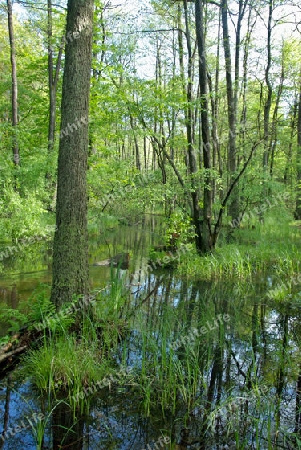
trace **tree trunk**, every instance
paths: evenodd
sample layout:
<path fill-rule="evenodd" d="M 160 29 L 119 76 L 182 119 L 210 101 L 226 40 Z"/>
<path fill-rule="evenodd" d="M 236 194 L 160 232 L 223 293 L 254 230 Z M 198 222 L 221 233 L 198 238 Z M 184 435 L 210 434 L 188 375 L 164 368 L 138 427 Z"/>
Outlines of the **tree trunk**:
<path fill-rule="evenodd" d="M 56 121 L 56 106 L 57 88 L 61 64 L 61 60 L 63 48 L 63 45 L 60 46 L 57 58 L 56 66 L 54 71 L 53 60 L 53 56 L 52 37 L 53 33 L 52 28 L 52 0 L 48 0 L 48 61 L 48 77 L 49 99 L 49 113 L 48 136 L 48 150 L 50 153 L 53 149 L 55 137 Z"/>
<path fill-rule="evenodd" d="M 194 130 L 194 122 L 192 98 L 192 89 L 193 83 L 192 76 L 193 58 L 190 33 L 189 28 L 188 17 L 187 0 L 184 0 L 185 23 L 186 39 L 188 58 L 187 81 L 186 93 L 187 103 L 185 114 L 187 141 L 187 150 L 188 170 L 190 177 L 190 191 L 192 211 L 191 212 L 192 219 L 195 231 L 195 242 L 197 250 L 203 252 L 202 224 L 200 214 L 200 207 L 199 203 L 200 197 L 200 189 L 198 185 L 198 181 L 196 178 L 196 174 L 198 171 L 197 161 L 193 144 Z"/>
<path fill-rule="evenodd" d="M 220 44 L 221 22 L 221 16 L 219 13 L 217 44 L 216 65 L 215 69 L 215 73 L 214 88 L 213 85 L 212 79 L 208 72 L 208 87 L 210 95 L 211 110 L 212 124 L 211 130 L 212 144 L 212 164 L 213 168 L 217 170 L 219 174 L 220 178 L 222 178 L 223 172 L 223 167 L 221 155 L 220 150 L 220 145 L 218 135 L 218 130 L 217 123 L 218 125 L 219 102 L 219 83 L 220 61 Z M 214 203 L 217 191 L 216 186 L 216 181 L 215 178 L 212 182 L 212 203 Z M 223 196 L 222 191 L 223 189 L 219 189 L 219 196 L 221 200 Z"/>
<path fill-rule="evenodd" d="M 252 23 L 252 5 L 249 9 L 247 32 L 244 41 L 243 69 L 242 90 L 241 94 L 242 100 L 241 102 L 242 104 L 240 120 L 240 145 L 243 149 L 245 145 L 246 130 L 247 120 L 247 97 L 248 75 L 248 67 L 250 44 L 253 30 L 256 23 L 256 18 Z"/>
<path fill-rule="evenodd" d="M 237 119 L 237 112 L 238 100 L 239 86 L 240 64 L 240 56 L 241 38 L 241 34 L 242 22 L 245 12 L 248 0 L 239 0 L 239 9 L 235 37 L 235 78 L 234 99 L 235 119 Z"/>
<path fill-rule="evenodd" d="M 48 28 L 47 32 L 48 52 L 48 78 L 49 100 L 49 109 L 48 132 L 48 153 L 50 164 L 46 166 L 45 185 L 48 194 L 49 192 L 48 210 L 53 212 L 56 187 L 51 169 L 52 163 L 52 152 L 54 147 L 56 126 L 56 111 L 57 91 L 63 48 L 63 38 L 59 50 L 55 70 L 53 63 L 53 55 L 52 38 L 53 34 L 52 27 L 52 0 L 48 0 Z"/>
<path fill-rule="evenodd" d="M 13 161 L 15 166 L 20 166 L 20 159 L 18 143 L 17 138 L 18 114 L 18 94 L 17 77 L 16 54 L 15 42 L 14 33 L 13 23 L 12 4 L 12 0 L 7 0 L 8 20 L 8 26 L 10 46 L 10 54 L 12 73 L 12 90 L 11 94 L 12 108 L 12 118 L 13 136 L 12 149 L 13 157 Z"/>
<path fill-rule="evenodd" d="M 87 193 L 86 180 L 88 149 L 88 124 L 90 79 L 92 56 L 93 0 L 68 0 L 66 36 L 67 34 L 69 40 L 66 49 L 61 111 L 61 127 L 58 166 L 56 229 L 54 240 L 53 261 L 53 275 L 51 299 L 58 307 L 65 302 L 71 301 L 74 295 L 88 295 L 89 277 L 88 253 L 87 210 Z"/>
<path fill-rule="evenodd" d="M 225 62 L 226 72 L 227 98 L 228 121 L 229 131 L 228 158 L 228 167 L 230 175 L 230 185 L 235 178 L 237 166 L 236 161 L 236 111 L 235 98 L 233 90 L 232 75 L 231 53 L 230 46 L 230 42 L 228 26 L 228 4 L 227 0 L 222 0 L 221 8 L 223 35 L 223 42 Z M 236 186 L 233 192 L 229 207 L 229 215 L 233 218 L 239 217 L 239 196 L 238 187 Z"/>
<path fill-rule="evenodd" d="M 196 33 L 198 46 L 199 64 L 199 75 L 200 97 L 201 119 L 202 146 L 203 152 L 203 165 L 205 170 L 204 181 L 203 208 L 203 224 L 201 246 L 201 251 L 205 253 L 209 251 L 212 245 L 211 238 L 211 225 L 212 203 L 212 182 L 210 173 L 211 165 L 211 152 L 210 131 L 208 115 L 208 104 L 207 71 L 207 67 L 205 47 L 204 27 L 203 20 L 203 0 L 195 0 Z"/>
<path fill-rule="evenodd" d="M 298 111 L 297 134 L 297 145 L 296 168 L 296 176 L 297 180 L 296 193 L 296 204 L 295 217 L 297 220 L 301 220 L 301 74 L 300 77 L 300 85 L 299 98 Z"/>
<path fill-rule="evenodd" d="M 283 90 L 284 82 L 285 78 L 284 55 L 284 47 L 282 50 L 282 64 L 281 71 L 280 80 L 277 92 L 277 96 L 276 98 L 271 127 L 271 135 L 269 148 L 270 158 L 270 177 L 273 178 L 273 173 L 274 159 L 277 145 L 278 117 L 278 113 L 280 102 L 281 97 Z"/>
<path fill-rule="evenodd" d="M 269 6 L 268 29 L 267 54 L 267 65 L 265 71 L 265 80 L 267 87 L 268 92 L 267 93 L 267 97 L 264 106 L 264 143 L 263 166 L 264 174 L 266 174 L 268 165 L 269 153 L 268 151 L 269 147 L 269 120 L 270 112 L 272 101 L 272 86 L 270 80 L 271 56 L 271 47 L 272 25 L 273 0 L 269 0 Z"/>
<path fill-rule="evenodd" d="M 135 161 L 137 170 L 141 171 L 140 153 L 139 148 L 139 143 L 136 135 L 136 131 L 137 127 L 134 119 L 131 113 L 130 115 L 130 122 L 131 128 L 133 132 L 134 146 L 135 152 L 134 150 L 135 156 Z"/>
<path fill-rule="evenodd" d="M 285 169 L 283 178 L 285 185 L 290 185 L 292 190 L 293 188 L 293 164 L 292 160 L 293 156 L 293 142 L 295 133 L 297 117 L 298 109 L 298 96 L 297 94 L 294 103 L 290 121 L 290 137 L 287 151 L 286 156 L 287 157 Z"/>

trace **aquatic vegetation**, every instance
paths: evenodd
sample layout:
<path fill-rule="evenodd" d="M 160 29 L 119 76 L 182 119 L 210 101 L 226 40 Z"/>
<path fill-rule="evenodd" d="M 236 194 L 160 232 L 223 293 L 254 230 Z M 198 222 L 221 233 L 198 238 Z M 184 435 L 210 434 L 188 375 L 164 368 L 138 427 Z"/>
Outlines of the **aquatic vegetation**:
<path fill-rule="evenodd" d="M 178 269 L 179 275 L 192 279 L 208 280 L 225 278 L 246 279 L 251 279 L 255 274 L 262 273 L 273 270 L 278 277 L 293 277 L 300 272 L 300 261 L 301 251 L 299 243 L 300 241 L 300 231 L 295 228 L 290 222 L 287 216 L 282 217 L 269 215 L 266 219 L 265 223 L 257 226 L 255 229 L 235 229 L 234 234 L 235 242 L 223 245 L 219 247 L 210 255 L 200 256 L 193 251 L 188 254 L 183 254 Z"/>
<path fill-rule="evenodd" d="M 211 449 L 218 445 L 231 448 L 265 450 L 287 448 L 301 448 L 298 438 L 298 394 L 296 386 L 300 377 L 300 351 L 299 264 L 299 232 L 293 227 L 295 234 L 291 241 L 285 239 L 293 228 L 287 223 L 275 231 L 275 243 L 270 242 L 272 220 L 261 227 L 261 237 L 256 230 L 234 230 L 241 241 L 239 245 L 232 243 L 217 249 L 212 255 L 201 257 L 192 251 L 181 254 L 179 267 L 176 271 L 160 270 L 160 276 L 150 270 L 146 278 L 141 278 L 139 284 L 129 282 L 122 272 L 111 268 L 111 277 L 105 288 L 100 289 L 86 314 L 82 315 L 80 324 L 81 334 L 74 332 L 74 313 L 57 315 L 56 321 L 47 320 L 56 316 L 49 306 L 46 293 L 36 294 L 40 300 L 32 299 L 35 317 L 49 324 L 44 330 L 38 346 L 27 354 L 23 362 L 23 372 L 34 384 L 52 406 L 62 399 L 71 407 L 74 418 L 94 407 L 100 398 L 123 396 L 122 409 L 128 399 L 145 424 L 160 418 L 160 431 L 171 438 L 170 448 L 175 448 L 185 434 L 186 442 Z M 118 440 L 113 428 L 107 425 L 107 442 L 116 447 Z M 256 248 L 250 241 L 250 237 L 258 239 Z M 269 294 L 273 289 L 279 291 L 279 296 Z M 37 433 L 43 435 L 43 423 Z M 135 293 L 130 295 L 131 287 Z"/>
<path fill-rule="evenodd" d="M 118 377 L 114 378 L 114 373 L 119 370 L 114 358 L 114 354 L 122 336 L 126 331 L 126 323 L 120 316 L 120 312 L 126 304 L 125 285 L 118 272 L 112 272 L 110 287 L 97 293 L 87 309 L 75 310 L 69 307 L 63 308 L 64 314 L 55 313 L 51 310 L 41 316 L 43 320 L 40 324 L 46 324 L 42 328 L 43 334 L 36 347 L 30 350 L 22 360 L 23 372 L 41 392 L 51 394 L 51 397 L 58 398 L 64 395 L 67 401 L 74 408 L 80 406 L 81 411 L 88 407 L 90 397 L 107 384 L 100 383 L 109 375 L 113 375 L 110 383 L 118 381 Z M 80 311 L 80 325 L 76 319 Z M 80 336 L 78 332 L 78 325 L 80 330 Z"/>

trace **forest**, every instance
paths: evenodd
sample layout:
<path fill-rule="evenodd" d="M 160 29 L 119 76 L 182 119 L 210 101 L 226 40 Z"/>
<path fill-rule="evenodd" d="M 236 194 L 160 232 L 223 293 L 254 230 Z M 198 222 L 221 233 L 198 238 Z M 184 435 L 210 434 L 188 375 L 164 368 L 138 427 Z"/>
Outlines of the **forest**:
<path fill-rule="evenodd" d="M 0 0 L 0 450 L 108 450 L 248 450 L 301 449 L 301 4 L 291 0 Z"/>

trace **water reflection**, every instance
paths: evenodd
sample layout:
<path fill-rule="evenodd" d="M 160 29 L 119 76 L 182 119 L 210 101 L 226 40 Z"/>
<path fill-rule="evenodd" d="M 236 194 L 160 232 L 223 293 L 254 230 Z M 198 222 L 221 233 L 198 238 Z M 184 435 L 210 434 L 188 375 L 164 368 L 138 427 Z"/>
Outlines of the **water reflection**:
<path fill-rule="evenodd" d="M 73 411 L 63 402 L 57 404 L 51 416 L 52 446 L 52 450 L 58 450 L 71 448 L 73 450 L 81 450 L 86 447 L 83 446 L 84 442 L 84 435 L 85 419 L 83 415 L 79 414 L 74 419 Z"/>
<path fill-rule="evenodd" d="M 1 428 L 6 432 L 34 411 L 44 413 L 54 408 L 47 421 L 43 449 L 98 449 L 137 450 L 154 448 L 219 450 L 226 449 L 298 449 L 297 438 L 301 430 L 301 378 L 300 345 L 301 331 L 300 310 L 293 301 L 291 306 L 267 302 L 265 294 L 269 284 L 269 276 L 254 279 L 253 283 L 193 282 L 178 278 L 172 271 L 146 271 L 148 247 L 157 242 L 152 230 L 129 228 L 124 234 L 109 236 L 97 235 L 90 244 L 90 262 L 112 257 L 121 252 L 131 252 L 130 267 L 127 272 L 120 272 L 120 276 L 126 276 L 126 283 L 130 293 L 127 320 L 131 328 L 117 355 L 117 360 L 126 364 L 139 373 L 143 370 L 149 370 L 154 380 L 149 395 L 148 415 L 145 412 L 146 402 L 137 386 L 114 386 L 101 389 L 92 401 L 88 416 L 74 413 L 62 402 L 53 406 L 39 398 L 28 383 L 6 379 L 0 391 L 1 407 L 0 412 Z M 2 279 L 1 301 L 13 308 L 37 285 L 38 277 L 26 276 L 21 280 Z M 0 441 L 3 450 L 34 449 L 36 444 L 30 429 Z M 105 286 L 110 279 L 112 268 L 91 266 L 91 283 L 93 287 Z M 158 389 L 163 380 L 166 392 L 175 393 L 172 402 Z M 172 443 L 164 447 L 157 443 L 162 436 L 168 436 Z M 49 271 L 39 273 L 43 282 L 49 275 Z M 230 316 L 229 322 L 217 318 Z"/>

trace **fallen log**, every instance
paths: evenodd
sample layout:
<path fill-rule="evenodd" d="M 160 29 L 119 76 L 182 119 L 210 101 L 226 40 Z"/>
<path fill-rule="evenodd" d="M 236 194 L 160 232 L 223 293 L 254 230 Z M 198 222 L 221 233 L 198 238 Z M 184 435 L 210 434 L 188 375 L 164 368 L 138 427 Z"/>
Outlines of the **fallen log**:
<path fill-rule="evenodd" d="M 5 362 L 8 360 L 12 361 L 12 357 L 13 357 L 21 353 L 27 349 L 29 347 L 27 346 L 22 346 L 24 347 L 19 347 L 7 353 L 2 354 L 0 357 L 0 366 Z"/>
<path fill-rule="evenodd" d="M 29 348 L 30 344 L 36 340 L 41 334 L 40 332 L 28 330 L 26 330 L 22 333 L 18 333 L 10 337 L 10 341 L 6 344 L 0 347 L 0 377 L 6 373 L 14 368 L 19 361 L 20 356 Z"/>

